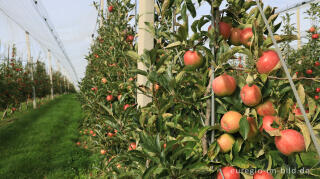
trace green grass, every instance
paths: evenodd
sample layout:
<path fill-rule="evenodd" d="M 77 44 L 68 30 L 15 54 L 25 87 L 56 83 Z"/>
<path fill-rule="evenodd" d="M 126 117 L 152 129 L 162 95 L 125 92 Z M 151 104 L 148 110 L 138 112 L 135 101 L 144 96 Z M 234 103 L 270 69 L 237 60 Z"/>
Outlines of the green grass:
<path fill-rule="evenodd" d="M 0 178 L 6 178 L 10 179 L 21 178 L 30 178 L 34 179 L 39 178 L 75 178 L 88 171 L 91 164 L 91 156 L 90 152 L 76 146 L 78 135 L 78 128 L 83 116 L 80 105 L 74 95 L 63 95 L 36 110 L 23 114 L 17 114 L 13 122 L 0 125 Z"/>

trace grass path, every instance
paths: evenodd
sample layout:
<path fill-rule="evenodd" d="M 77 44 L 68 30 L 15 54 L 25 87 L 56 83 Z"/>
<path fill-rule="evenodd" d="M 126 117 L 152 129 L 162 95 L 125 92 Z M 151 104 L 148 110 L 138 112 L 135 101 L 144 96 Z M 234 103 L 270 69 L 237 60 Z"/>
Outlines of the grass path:
<path fill-rule="evenodd" d="M 0 179 L 6 178 L 10 179 L 21 178 L 76 178 L 84 172 L 86 172 L 90 164 L 90 153 L 80 148 L 75 145 L 78 135 L 78 126 L 82 119 L 82 114 L 80 105 L 73 95 L 65 95 L 54 100 L 36 110 L 30 112 L 25 114 L 18 114 L 14 122 L 3 125 L 0 124 Z"/>

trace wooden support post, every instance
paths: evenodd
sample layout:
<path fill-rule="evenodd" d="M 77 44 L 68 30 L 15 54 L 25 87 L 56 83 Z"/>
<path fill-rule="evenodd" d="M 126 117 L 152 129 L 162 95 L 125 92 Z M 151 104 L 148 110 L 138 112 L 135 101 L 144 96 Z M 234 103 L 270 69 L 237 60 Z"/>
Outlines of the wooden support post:
<path fill-rule="evenodd" d="M 34 83 L 33 68 L 33 61 L 31 57 L 30 43 L 29 36 L 29 32 L 26 31 L 26 37 L 27 53 L 28 61 L 29 65 L 29 69 L 31 74 L 31 79 L 33 83 L 32 85 L 33 101 L 33 107 L 35 110 L 36 106 L 36 95 Z"/>
<path fill-rule="evenodd" d="M 52 65 L 51 52 L 52 51 L 48 50 L 48 58 L 49 70 L 49 74 L 51 89 L 51 96 L 50 94 L 52 101 L 53 99 L 54 93 L 53 88 L 53 84 L 52 69 Z"/>
<path fill-rule="evenodd" d="M 103 25 L 103 23 L 104 17 L 103 19 L 104 9 L 104 0 L 100 0 L 100 14 L 101 12 L 100 17 L 100 27 L 104 26 Z"/>
<path fill-rule="evenodd" d="M 146 31 L 147 27 L 144 22 L 148 22 L 151 24 L 155 23 L 154 22 L 154 1 L 152 0 L 140 0 L 139 3 L 139 12 L 138 31 L 139 29 L 138 38 L 138 54 L 141 55 L 144 53 L 144 50 L 149 50 L 153 49 L 154 45 L 154 38 L 151 33 L 150 34 L 147 30 Z M 145 106 L 153 100 L 149 97 L 148 97 L 143 94 L 138 90 L 137 93 L 137 100 L 138 106 L 143 107 Z M 145 86 L 147 81 L 147 77 L 138 74 L 137 79 L 137 85 L 140 86 Z M 146 71 L 147 67 L 142 62 L 138 62 L 138 69 Z"/>
<path fill-rule="evenodd" d="M 298 45 L 297 43 L 298 46 L 298 49 L 302 48 L 301 47 L 301 36 L 300 21 L 300 7 L 298 7 L 297 10 L 296 14 L 297 18 L 297 33 L 298 31 L 297 35 L 298 41 L 297 40 Z"/>

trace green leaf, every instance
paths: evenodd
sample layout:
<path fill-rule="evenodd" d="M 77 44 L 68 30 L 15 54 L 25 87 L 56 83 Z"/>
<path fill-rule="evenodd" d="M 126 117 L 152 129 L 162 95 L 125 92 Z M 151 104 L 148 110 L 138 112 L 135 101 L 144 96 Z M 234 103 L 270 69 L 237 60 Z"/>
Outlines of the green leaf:
<path fill-rule="evenodd" d="M 241 118 L 239 123 L 240 127 L 240 131 L 239 131 L 241 135 L 244 139 L 245 140 L 247 139 L 248 135 L 250 129 L 248 121 L 246 116 L 245 116 Z"/>
<path fill-rule="evenodd" d="M 235 157 L 232 162 L 232 164 L 240 168 L 245 168 L 243 169 L 248 168 L 250 167 L 250 162 L 247 160 L 241 157 Z"/>
<path fill-rule="evenodd" d="M 211 144 L 210 145 L 208 151 L 208 156 L 210 160 L 212 160 L 219 154 L 220 150 L 220 148 L 216 141 Z"/>
<path fill-rule="evenodd" d="M 311 140 L 310 133 L 306 124 L 301 122 L 297 122 L 296 125 L 296 126 L 300 128 L 301 131 L 304 138 L 306 150 L 307 151 L 309 146 L 311 142 Z"/>
<path fill-rule="evenodd" d="M 132 51 L 127 51 L 126 54 L 128 56 L 132 59 L 136 61 L 137 61 L 141 58 L 140 57 L 137 53 L 138 52 Z"/>
<path fill-rule="evenodd" d="M 186 0 L 186 3 L 187 7 L 191 14 L 194 19 L 196 16 L 196 11 L 194 6 L 192 2 L 192 0 Z"/>
<path fill-rule="evenodd" d="M 177 42 L 174 42 L 166 46 L 165 48 L 169 49 L 170 48 L 176 47 L 181 45 L 181 42 L 179 41 L 175 41 Z"/>

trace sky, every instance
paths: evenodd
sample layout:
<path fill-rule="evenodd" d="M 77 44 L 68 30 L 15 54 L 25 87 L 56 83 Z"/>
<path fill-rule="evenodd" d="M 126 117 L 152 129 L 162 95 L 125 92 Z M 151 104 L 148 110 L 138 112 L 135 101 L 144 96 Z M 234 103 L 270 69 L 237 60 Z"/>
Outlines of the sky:
<path fill-rule="evenodd" d="M 33 0 L 0 0 L 0 54 L 3 55 L 7 54 L 8 46 L 15 42 L 18 49 L 18 54 L 22 57 L 26 57 L 25 29 L 30 32 L 31 53 L 36 59 L 40 55 L 40 60 L 48 64 L 47 54 L 47 50 L 50 49 L 53 55 L 53 68 L 58 70 L 57 61 L 59 59 L 61 66 L 65 68 L 70 78 L 75 82 L 77 81 L 68 62 L 67 62 L 43 20 L 33 5 Z M 91 36 L 94 32 L 96 26 L 97 12 L 93 5 L 93 0 L 38 0 L 43 6 L 45 10 L 40 12 L 47 15 L 49 18 L 62 42 L 80 80 L 84 76 L 87 63 L 84 57 L 89 51 L 92 40 Z M 264 4 L 283 9 L 297 3 L 302 2 L 302 0 L 263 0 Z M 301 7 L 301 26 L 302 36 L 304 35 L 306 30 L 310 27 L 312 22 L 305 19 L 305 16 L 302 12 L 306 10 L 306 7 Z M 194 19 L 198 19 L 203 15 L 209 14 L 210 7 L 205 4 L 197 8 L 197 17 Z M 292 18 L 293 22 L 297 22 L 295 14 Z M 289 12 L 295 13 L 296 9 Z M 280 16 L 277 21 L 280 22 Z M 192 22 L 194 20 L 190 18 Z"/>

